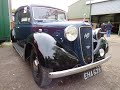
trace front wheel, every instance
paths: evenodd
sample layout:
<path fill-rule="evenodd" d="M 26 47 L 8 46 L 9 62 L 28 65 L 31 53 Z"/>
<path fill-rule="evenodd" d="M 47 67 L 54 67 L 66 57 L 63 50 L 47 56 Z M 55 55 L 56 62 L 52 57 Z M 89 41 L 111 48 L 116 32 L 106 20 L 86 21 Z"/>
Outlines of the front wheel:
<path fill-rule="evenodd" d="M 39 87 L 43 87 L 49 85 L 51 83 L 52 79 L 49 78 L 48 75 L 51 70 L 52 72 L 52 70 L 44 67 L 40 64 L 37 54 L 34 49 L 32 50 L 31 51 L 30 62 L 33 76 L 35 81 Z"/>

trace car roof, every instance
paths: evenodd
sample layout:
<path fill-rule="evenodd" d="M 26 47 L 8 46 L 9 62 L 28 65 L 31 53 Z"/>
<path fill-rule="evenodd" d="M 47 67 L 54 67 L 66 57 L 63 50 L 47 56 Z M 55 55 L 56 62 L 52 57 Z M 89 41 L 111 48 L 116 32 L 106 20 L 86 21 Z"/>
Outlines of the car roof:
<path fill-rule="evenodd" d="M 54 7 L 50 6 L 43 5 L 31 4 L 29 5 L 25 5 L 18 8 L 15 13 L 24 7 L 30 7 L 28 8 L 35 7 L 45 7 L 57 9 L 62 11 L 65 12 L 64 10 Z"/>

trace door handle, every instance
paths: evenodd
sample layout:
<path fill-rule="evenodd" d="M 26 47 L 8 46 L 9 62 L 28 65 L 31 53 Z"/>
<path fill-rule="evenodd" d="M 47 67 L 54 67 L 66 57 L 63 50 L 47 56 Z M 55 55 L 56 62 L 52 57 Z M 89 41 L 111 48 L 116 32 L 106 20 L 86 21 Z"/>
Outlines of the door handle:
<path fill-rule="evenodd" d="M 16 27 L 18 29 L 21 27 Z"/>

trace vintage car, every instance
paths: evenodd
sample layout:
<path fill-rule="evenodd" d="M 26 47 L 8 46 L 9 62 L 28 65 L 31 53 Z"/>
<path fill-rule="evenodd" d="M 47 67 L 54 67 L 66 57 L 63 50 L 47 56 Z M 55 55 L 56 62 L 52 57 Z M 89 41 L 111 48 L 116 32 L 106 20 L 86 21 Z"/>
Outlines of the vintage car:
<path fill-rule="evenodd" d="M 27 6 L 23 6 L 17 9 L 15 13 L 15 18 L 14 27 L 11 31 L 11 38 L 13 45 L 13 46 L 23 59 L 29 63 L 31 67 L 34 79 L 38 86 L 43 87 L 47 85 L 51 82 L 53 78 L 58 78 L 67 76 L 83 72 L 84 79 L 87 79 L 101 72 L 101 70 L 100 65 L 107 61 L 111 58 L 111 55 L 106 56 L 107 51 L 108 53 L 109 46 L 103 34 L 100 30 L 101 29 L 92 30 L 91 26 L 89 23 L 82 21 L 67 21 L 66 13 L 62 10 L 57 8 L 47 6 L 33 5 L 29 5 Z"/>

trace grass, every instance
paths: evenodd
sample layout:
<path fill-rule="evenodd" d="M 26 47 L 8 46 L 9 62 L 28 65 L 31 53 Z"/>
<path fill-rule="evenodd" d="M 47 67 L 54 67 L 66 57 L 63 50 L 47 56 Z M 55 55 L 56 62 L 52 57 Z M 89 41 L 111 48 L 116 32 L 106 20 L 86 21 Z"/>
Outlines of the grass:
<path fill-rule="evenodd" d="M 12 45 L 12 43 L 10 42 L 5 42 L 0 44 L 0 48 L 7 47 L 13 46 Z"/>

